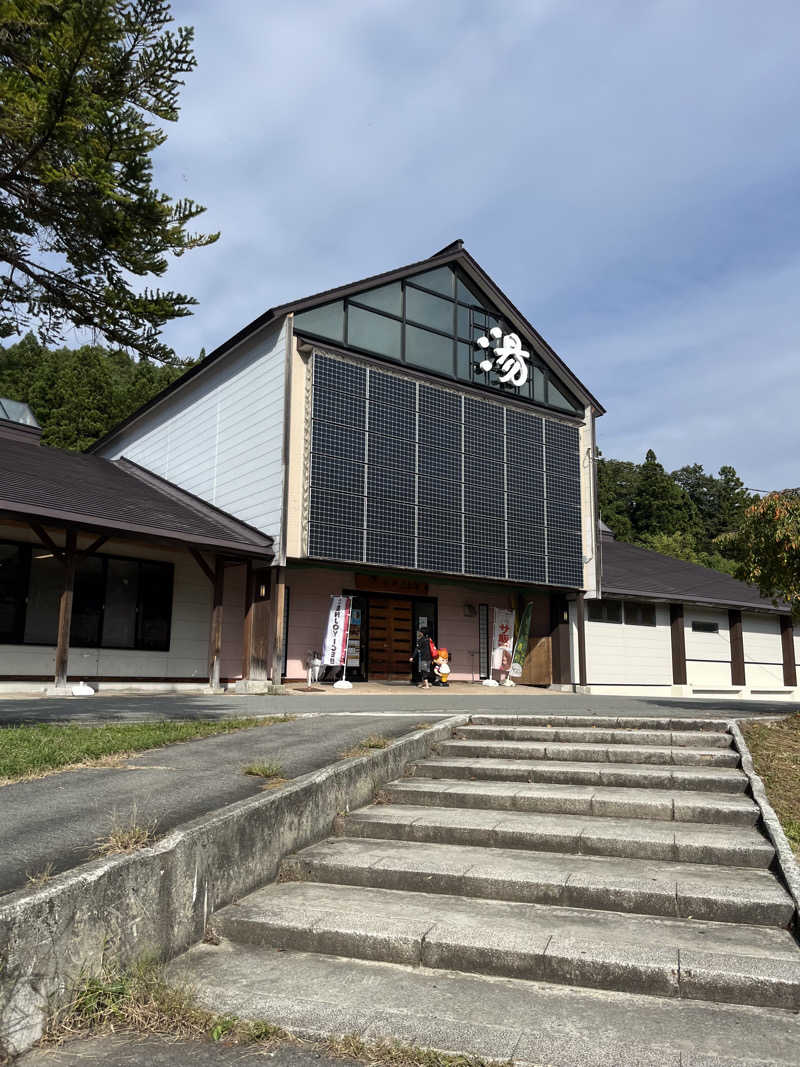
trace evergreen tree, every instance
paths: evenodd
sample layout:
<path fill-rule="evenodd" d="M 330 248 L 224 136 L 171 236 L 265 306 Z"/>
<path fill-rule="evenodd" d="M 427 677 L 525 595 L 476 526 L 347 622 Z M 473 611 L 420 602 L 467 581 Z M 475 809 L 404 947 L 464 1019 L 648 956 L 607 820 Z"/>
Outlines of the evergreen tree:
<path fill-rule="evenodd" d="M 639 466 L 631 462 L 604 458 L 601 453 L 598 459 L 597 471 L 598 493 L 598 502 L 600 517 L 612 531 L 617 539 L 624 541 L 632 541 L 634 536 L 632 520 L 633 501 L 639 476 Z"/>
<path fill-rule="evenodd" d="M 641 467 L 632 506 L 632 521 L 635 535 L 688 533 L 694 535 L 698 525 L 697 513 L 688 495 L 667 473 L 659 462 L 653 450 L 648 450 L 645 460 Z"/>
<path fill-rule="evenodd" d="M 191 28 L 172 30 L 169 4 L 163 0 L 6 0 L 0 10 L 0 337 L 19 335 L 34 324 L 42 344 L 58 343 L 68 325 L 94 329 L 113 343 L 155 360 L 172 361 L 175 355 L 158 337 L 165 322 L 190 314 L 195 299 L 179 292 L 134 288 L 131 279 L 164 275 L 169 257 L 216 240 L 218 235 L 191 234 L 187 228 L 205 209 L 188 199 L 173 200 L 153 186 L 152 154 L 166 139 L 163 123 L 177 121 L 181 76 L 195 67 Z"/>

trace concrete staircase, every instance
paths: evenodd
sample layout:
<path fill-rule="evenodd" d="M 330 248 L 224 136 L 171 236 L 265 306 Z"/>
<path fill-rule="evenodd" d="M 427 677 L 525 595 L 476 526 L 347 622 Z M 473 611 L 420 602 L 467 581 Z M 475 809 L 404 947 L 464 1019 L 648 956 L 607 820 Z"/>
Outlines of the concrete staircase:
<path fill-rule="evenodd" d="M 797 1064 L 800 1060 L 800 948 L 790 932 L 794 903 L 770 869 L 774 849 L 758 828 L 759 815 L 724 723 L 705 720 L 477 716 L 381 792 L 375 804 L 339 818 L 336 835 L 285 860 L 281 880 L 216 913 L 213 922 L 224 944 L 196 947 L 182 961 L 204 997 L 219 1009 L 263 1018 L 308 1032 L 348 1031 L 500 1059 L 559 1064 Z"/>

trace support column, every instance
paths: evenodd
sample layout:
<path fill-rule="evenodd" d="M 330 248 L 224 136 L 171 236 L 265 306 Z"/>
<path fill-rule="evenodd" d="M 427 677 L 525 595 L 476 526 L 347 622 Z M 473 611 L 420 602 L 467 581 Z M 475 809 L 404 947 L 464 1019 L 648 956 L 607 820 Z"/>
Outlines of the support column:
<path fill-rule="evenodd" d="M 269 567 L 253 567 L 252 561 L 247 562 L 247 590 L 243 634 L 243 655 L 242 676 L 244 681 L 265 682 L 269 679 L 269 626 L 271 577 Z"/>
<path fill-rule="evenodd" d="M 578 593 L 576 601 L 576 616 L 578 636 L 578 660 L 579 686 L 587 686 L 586 654 L 585 631 L 585 593 L 582 591 Z"/>
<path fill-rule="evenodd" d="M 220 664 L 222 639 L 223 617 L 224 576 L 225 570 L 224 561 L 221 556 L 216 556 L 213 577 L 213 596 L 210 626 L 209 649 L 209 685 L 212 690 L 220 689 Z"/>
<path fill-rule="evenodd" d="M 744 686 L 746 682 L 742 627 L 742 611 L 732 608 L 728 613 L 729 619 L 729 625 L 731 656 L 731 680 L 733 686 Z"/>
<path fill-rule="evenodd" d="M 673 685 L 687 685 L 687 668 L 686 659 L 685 636 L 684 607 L 682 603 L 670 603 L 670 612 L 671 644 Z"/>
<path fill-rule="evenodd" d="M 274 574 L 273 605 L 272 663 L 271 678 L 273 685 L 280 685 L 282 681 L 284 650 L 284 619 L 286 595 L 285 577 L 286 573 L 286 567 L 277 567 Z"/>
<path fill-rule="evenodd" d="M 62 559 L 64 567 L 64 584 L 60 595 L 54 685 L 56 689 L 65 689 L 67 685 L 71 619 L 76 561 L 76 543 L 77 539 L 75 530 L 69 529 L 66 534 L 65 548 Z"/>
<path fill-rule="evenodd" d="M 783 670 L 783 677 L 784 685 L 788 687 L 797 687 L 797 679 L 796 662 L 794 641 L 793 620 L 791 615 L 780 615 L 780 627 L 782 648 Z"/>

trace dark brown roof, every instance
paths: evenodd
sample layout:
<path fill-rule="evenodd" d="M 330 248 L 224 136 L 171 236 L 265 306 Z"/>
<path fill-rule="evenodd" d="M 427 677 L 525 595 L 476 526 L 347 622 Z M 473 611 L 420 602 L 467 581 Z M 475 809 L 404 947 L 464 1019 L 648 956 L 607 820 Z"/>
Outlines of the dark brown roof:
<path fill-rule="evenodd" d="M 79 454 L 8 439 L 0 444 L 0 513 L 42 522 L 48 521 L 75 525 L 85 529 L 130 534 L 267 559 L 272 559 L 272 538 L 124 459 L 115 462 L 93 455 Z"/>
<path fill-rule="evenodd" d="M 785 605 L 776 605 L 762 596 L 757 588 L 715 570 L 660 554 L 644 548 L 604 538 L 601 543 L 602 561 L 601 591 L 603 596 L 625 595 L 661 601 L 678 601 L 785 613 L 790 609 Z"/>
<path fill-rule="evenodd" d="M 119 432 L 168 395 L 180 388 L 215 361 L 221 358 L 255 331 L 292 312 L 299 312 L 318 304 L 344 297 L 366 286 L 385 284 L 414 272 L 458 261 L 470 276 L 484 288 L 502 311 L 522 324 L 522 329 L 536 341 L 541 355 L 602 415 L 606 410 L 572 372 L 553 349 L 465 249 L 461 240 L 457 240 L 428 258 L 274 307 L 266 311 L 209 354 L 205 358 L 116 426 L 91 446 L 89 451 L 97 451 Z"/>

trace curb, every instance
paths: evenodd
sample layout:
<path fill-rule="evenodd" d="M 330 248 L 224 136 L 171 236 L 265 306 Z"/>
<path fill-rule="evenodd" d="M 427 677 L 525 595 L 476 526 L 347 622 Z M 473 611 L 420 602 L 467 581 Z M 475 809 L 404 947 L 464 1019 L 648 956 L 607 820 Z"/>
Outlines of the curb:
<path fill-rule="evenodd" d="M 368 755 L 347 758 L 297 778 L 284 787 L 227 806 L 183 825 L 154 845 L 131 854 L 95 860 L 54 877 L 46 886 L 12 892 L 0 902 L 0 1055 L 17 1056 L 39 1040 L 49 1017 L 64 1003 L 76 981 L 110 966 L 124 968 L 147 953 L 166 961 L 202 939 L 209 916 L 220 907 L 275 879 L 284 856 L 328 836 L 338 813 L 368 804 L 379 787 L 402 774 L 407 763 L 427 756 L 432 746 L 469 718 L 461 714 L 413 732 Z"/>
<path fill-rule="evenodd" d="M 734 744 L 740 755 L 742 768 L 747 776 L 753 797 L 759 808 L 765 831 L 775 850 L 779 870 L 795 906 L 795 913 L 792 927 L 796 935 L 800 930 L 800 869 L 794 853 L 777 816 L 768 799 L 762 778 L 756 772 L 749 749 L 737 721 L 731 719 L 726 725 L 734 740 Z"/>

